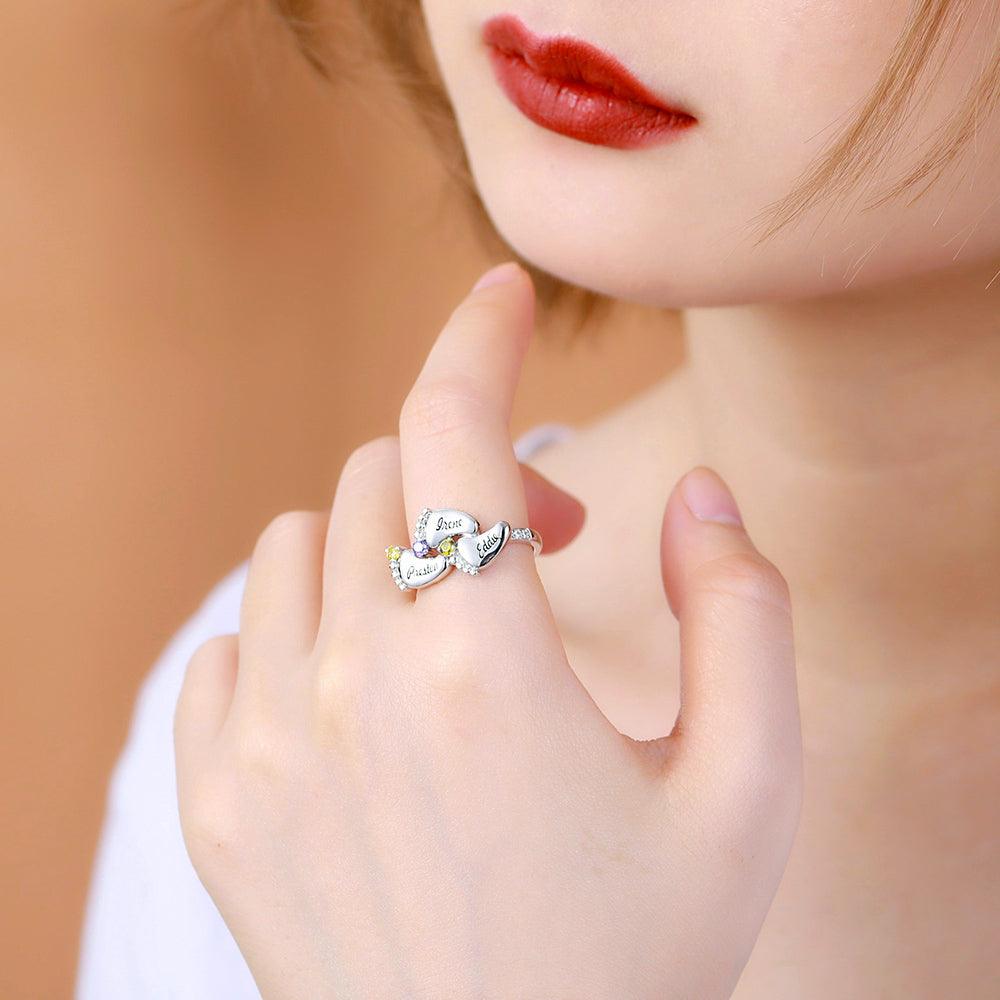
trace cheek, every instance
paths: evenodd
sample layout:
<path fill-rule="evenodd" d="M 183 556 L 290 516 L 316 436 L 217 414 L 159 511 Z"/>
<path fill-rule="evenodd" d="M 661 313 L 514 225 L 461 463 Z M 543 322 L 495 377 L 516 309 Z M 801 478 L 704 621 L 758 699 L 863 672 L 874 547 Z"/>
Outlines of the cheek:
<path fill-rule="evenodd" d="M 947 28 L 911 91 L 902 128 L 896 119 L 878 148 L 879 162 L 866 164 L 863 176 L 837 199 L 823 200 L 765 251 L 758 262 L 785 257 L 793 294 L 800 261 L 820 266 L 836 278 L 832 288 L 822 281 L 823 290 L 836 290 L 843 283 L 863 283 L 992 256 L 1000 252 L 1000 215 L 995 164 L 1000 151 L 1000 113 L 979 116 L 974 144 L 917 201 L 910 198 L 922 189 L 919 183 L 902 196 L 875 208 L 865 207 L 919 165 L 949 124 L 969 105 L 969 88 L 997 43 L 995 0 L 972 1 L 955 5 L 954 34 Z M 725 6 L 741 15 L 744 44 L 735 47 L 732 58 L 735 87 L 720 97 L 720 141 L 732 153 L 734 169 L 743 179 L 747 205 L 767 206 L 788 193 L 864 107 L 909 24 L 914 0 L 761 0 Z M 784 281 L 781 273 L 760 274 L 761 286 Z M 803 292 L 816 282 L 814 275 L 803 277 Z"/>
<path fill-rule="evenodd" d="M 758 41 L 757 45 L 744 47 L 748 68 L 754 64 L 751 48 L 757 48 L 761 57 L 758 62 L 771 87 L 773 94 L 786 100 L 792 97 L 806 105 L 839 109 L 865 92 L 884 67 L 886 59 L 904 29 L 912 4 L 911 0 L 803 0 L 764 0 L 747 5 L 748 30 Z"/>
<path fill-rule="evenodd" d="M 715 53 L 716 66 L 723 66 L 712 109 L 712 128 L 745 173 L 762 205 L 786 192 L 862 102 L 882 70 L 905 24 L 912 0 L 755 0 L 742 0 L 712 6 L 706 37 L 727 40 Z"/>

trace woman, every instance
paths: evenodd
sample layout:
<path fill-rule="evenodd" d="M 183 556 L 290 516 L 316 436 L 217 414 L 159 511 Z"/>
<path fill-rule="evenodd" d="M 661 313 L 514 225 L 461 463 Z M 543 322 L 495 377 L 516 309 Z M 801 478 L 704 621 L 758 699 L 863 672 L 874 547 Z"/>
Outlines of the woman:
<path fill-rule="evenodd" d="M 1000 150 L 1000 8 L 988 0 L 680 5 L 532 4 L 515 12 L 426 0 L 427 32 L 477 193 L 494 228 L 529 266 L 497 268 L 454 310 L 402 407 L 399 436 L 362 444 L 343 469 L 330 512 L 282 516 L 173 642 L 146 687 L 116 780 L 89 912 L 80 979 L 81 997 L 673 997 L 696 998 L 991 997 L 996 995 L 998 632 L 1000 212 L 994 163 Z M 506 423 L 539 292 L 560 291 L 559 280 L 613 299 L 684 310 L 688 359 L 669 379 L 583 428 L 543 428 L 510 447 Z M 414 6 L 384 1 L 363 6 L 432 116 L 435 90 L 422 73 Z M 408 540 L 425 505 L 455 531 Z M 507 537 L 501 522 L 541 532 L 551 558 Z M 170 720 L 186 670 L 176 716 L 177 820 Z M 483 563 L 477 574 L 455 572 L 455 552 Z M 614 312 L 596 318 L 613 338 Z"/>

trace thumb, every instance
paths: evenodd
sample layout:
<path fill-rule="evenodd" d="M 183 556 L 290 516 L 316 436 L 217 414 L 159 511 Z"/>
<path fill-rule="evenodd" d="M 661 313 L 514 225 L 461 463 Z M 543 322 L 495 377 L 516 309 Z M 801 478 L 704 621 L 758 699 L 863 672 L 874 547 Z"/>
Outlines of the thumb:
<path fill-rule="evenodd" d="M 661 539 L 661 564 L 666 595 L 680 626 L 681 709 L 673 735 L 677 763 L 692 757 L 699 768 L 709 767 L 713 782 L 762 792 L 755 779 L 775 780 L 794 792 L 801 780 L 801 744 L 789 590 L 781 573 L 755 548 L 744 527 L 735 500 L 719 475 L 704 467 L 692 470 L 676 485 L 665 510 Z"/>
<path fill-rule="evenodd" d="M 541 534 L 543 542 L 542 555 L 555 552 L 569 544 L 581 531 L 586 515 L 586 508 L 577 498 L 559 487 L 532 467 L 522 462 L 520 466 L 528 515 L 528 524 Z"/>

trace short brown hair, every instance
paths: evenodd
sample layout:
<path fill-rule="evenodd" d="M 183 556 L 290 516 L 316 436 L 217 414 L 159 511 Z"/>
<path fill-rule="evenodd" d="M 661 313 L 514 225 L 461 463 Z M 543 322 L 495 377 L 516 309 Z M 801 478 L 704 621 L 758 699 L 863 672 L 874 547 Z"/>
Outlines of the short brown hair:
<path fill-rule="evenodd" d="M 787 195 L 765 208 L 756 221 L 758 243 L 769 239 L 823 199 L 848 194 L 884 162 L 907 114 L 919 106 L 918 83 L 932 87 L 973 0 L 913 0 L 906 24 L 884 68 L 856 115 L 839 131 Z M 408 97 L 429 131 L 487 246 L 519 261 L 532 274 L 540 304 L 547 309 L 559 304 L 575 308 L 580 325 L 613 302 L 603 295 L 565 282 L 523 260 L 497 233 L 476 190 L 454 114 L 430 47 L 419 0 L 353 0 L 353 5 L 404 94 Z M 915 189 L 914 199 L 924 193 L 969 144 L 981 120 L 995 111 L 1000 98 L 1000 5 L 990 15 L 997 37 L 964 101 L 939 131 L 929 149 L 909 171 L 867 199 L 865 207 L 873 207 Z M 345 66 L 338 54 L 331 55 L 324 19 L 327 0 L 269 0 L 284 18 L 309 62 L 327 77 Z"/>
<path fill-rule="evenodd" d="M 943 68 L 944 58 L 953 48 L 971 0 L 914 0 L 903 30 L 881 74 L 852 119 L 839 130 L 825 150 L 805 172 L 791 192 L 765 210 L 760 217 L 759 240 L 769 238 L 825 198 L 846 194 L 857 188 L 887 160 L 900 133 L 900 126 L 925 98 Z M 996 110 L 1000 97 L 1000 31 L 997 24 L 1000 6 L 993 7 L 991 28 L 998 34 L 991 52 L 984 53 L 981 71 L 969 86 L 966 99 L 938 132 L 929 148 L 911 168 L 880 190 L 876 189 L 862 203 L 870 209 L 912 191 L 914 200 L 922 195 L 959 156 L 975 135 L 979 123 Z M 922 79 L 926 85 L 922 94 L 917 88 Z"/>

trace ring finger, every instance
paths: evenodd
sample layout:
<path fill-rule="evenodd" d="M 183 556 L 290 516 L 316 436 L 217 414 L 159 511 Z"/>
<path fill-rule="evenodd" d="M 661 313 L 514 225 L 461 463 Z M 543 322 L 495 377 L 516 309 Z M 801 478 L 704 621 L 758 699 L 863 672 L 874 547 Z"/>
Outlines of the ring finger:
<path fill-rule="evenodd" d="M 388 543 L 404 544 L 407 534 L 404 522 L 399 440 L 393 436 L 384 436 L 365 443 L 350 455 L 340 474 L 331 509 L 324 558 L 321 633 L 340 627 L 350 628 L 356 637 L 358 630 L 384 628 L 384 616 L 413 601 L 394 587 L 384 550 Z"/>

